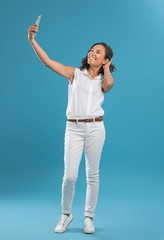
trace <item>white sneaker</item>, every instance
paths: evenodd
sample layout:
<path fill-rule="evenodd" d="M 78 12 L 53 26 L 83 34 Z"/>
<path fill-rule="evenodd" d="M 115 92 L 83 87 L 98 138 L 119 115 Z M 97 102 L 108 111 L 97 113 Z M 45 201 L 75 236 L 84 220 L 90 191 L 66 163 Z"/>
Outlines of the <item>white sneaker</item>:
<path fill-rule="evenodd" d="M 62 214 L 56 227 L 54 230 L 55 232 L 60 233 L 65 232 L 68 226 L 73 219 L 73 217 L 71 213 L 69 216 L 68 216 L 64 214 Z"/>
<path fill-rule="evenodd" d="M 84 232 L 87 233 L 94 233 L 95 231 L 95 229 L 93 225 L 93 220 L 87 217 L 85 218 L 84 227 Z"/>

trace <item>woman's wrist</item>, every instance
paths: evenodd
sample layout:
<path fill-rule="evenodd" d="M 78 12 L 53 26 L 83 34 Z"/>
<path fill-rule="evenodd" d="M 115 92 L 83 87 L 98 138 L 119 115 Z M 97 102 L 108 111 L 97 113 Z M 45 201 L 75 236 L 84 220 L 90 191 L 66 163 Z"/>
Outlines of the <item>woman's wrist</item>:
<path fill-rule="evenodd" d="M 31 43 L 32 43 L 36 40 L 33 38 L 29 40 L 30 42 Z"/>
<path fill-rule="evenodd" d="M 110 71 L 109 66 L 104 66 L 103 69 L 105 71 Z"/>

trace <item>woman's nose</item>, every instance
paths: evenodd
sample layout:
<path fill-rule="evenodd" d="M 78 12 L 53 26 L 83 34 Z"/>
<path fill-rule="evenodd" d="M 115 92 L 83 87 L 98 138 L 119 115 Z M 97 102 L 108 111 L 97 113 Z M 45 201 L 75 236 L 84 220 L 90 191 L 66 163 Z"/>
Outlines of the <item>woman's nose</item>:
<path fill-rule="evenodd" d="M 91 52 L 91 56 L 95 56 L 95 53 L 93 52 Z"/>

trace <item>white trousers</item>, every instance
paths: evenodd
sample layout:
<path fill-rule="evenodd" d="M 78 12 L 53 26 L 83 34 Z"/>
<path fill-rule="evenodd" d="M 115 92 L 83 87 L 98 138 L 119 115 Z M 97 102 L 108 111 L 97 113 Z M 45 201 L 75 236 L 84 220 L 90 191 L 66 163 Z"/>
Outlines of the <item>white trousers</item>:
<path fill-rule="evenodd" d="M 62 187 L 62 194 L 61 201 L 62 213 L 68 214 L 71 213 L 71 209 L 75 191 L 75 185 L 78 175 L 79 165 L 82 157 L 83 149 L 85 154 L 86 178 L 87 187 L 86 194 L 86 203 L 85 207 L 84 216 L 94 217 L 95 213 L 95 210 L 98 198 L 99 186 L 99 165 L 102 151 L 105 139 L 105 129 L 103 121 L 97 122 L 99 121 L 91 122 L 73 122 L 67 121 L 66 124 L 65 134 L 64 153 L 64 173 Z"/>

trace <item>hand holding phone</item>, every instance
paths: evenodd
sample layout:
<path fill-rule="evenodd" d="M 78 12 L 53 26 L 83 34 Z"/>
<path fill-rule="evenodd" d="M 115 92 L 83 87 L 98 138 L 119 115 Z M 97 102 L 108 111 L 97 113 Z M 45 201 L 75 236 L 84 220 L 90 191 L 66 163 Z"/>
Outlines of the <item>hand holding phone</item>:
<path fill-rule="evenodd" d="M 33 40 L 36 35 L 36 32 L 38 32 L 38 26 L 41 19 L 41 16 L 43 15 L 39 15 L 35 23 L 36 24 L 31 25 L 28 29 L 28 39 L 29 41 Z"/>

